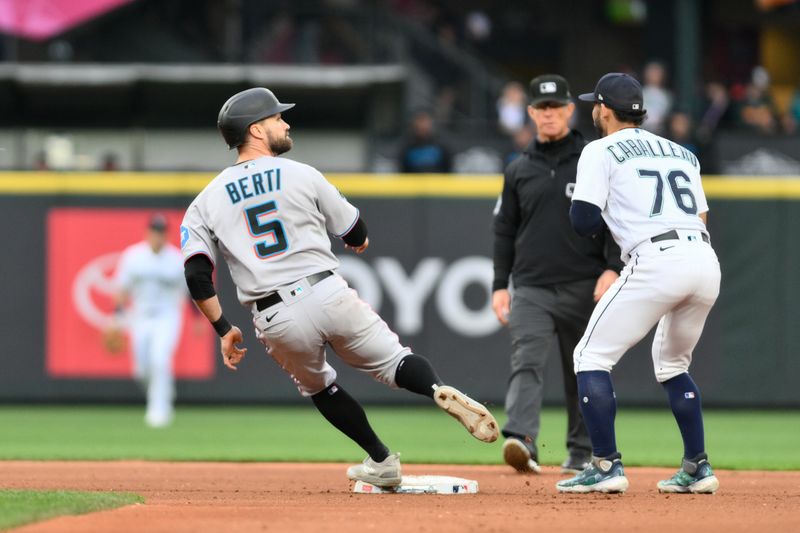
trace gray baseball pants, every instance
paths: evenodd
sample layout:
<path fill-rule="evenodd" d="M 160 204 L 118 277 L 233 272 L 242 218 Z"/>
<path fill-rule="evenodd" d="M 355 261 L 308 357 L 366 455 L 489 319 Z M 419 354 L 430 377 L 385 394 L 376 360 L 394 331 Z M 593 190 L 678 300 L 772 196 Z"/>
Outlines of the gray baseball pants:
<path fill-rule="evenodd" d="M 347 365 L 372 375 L 377 381 L 396 388 L 395 375 L 399 362 L 412 351 L 400 343 L 398 337 L 372 308 L 362 300 L 340 275 L 335 274 L 312 286 L 304 279 L 278 290 L 282 301 L 259 312 L 253 304 L 253 321 L 258 339 L 266 346 L 268 354 L 290 375 L 302 396 L 312 396 L 333 384 L 338 374 L 326 359 L 326 347 L 330 347 Z"/>
<path fill-rule="evenodd" d="M 508 420 L 502 432 L 505 437 L 517 437 L 527 444 L 535 460 L 539 460 L 536 441 L 540 428 L 540 416 L 544 386 L 544 372 L 548 357 L 553 353 L 559 358 L 562 369 L 568 422 L 566 443 L 570 456 L 590 458 L 592 449 L 591 443 L 579 409 L 576 378 L 573 369 L 573 351 L 583 334 L 594 307 L 592 296 L 596 280 L 590 279 L 556 285 L 536 287 L 516 287 L 513 292 L 509 326 L 512 341 L 511 370 L 505 405 Z"/>

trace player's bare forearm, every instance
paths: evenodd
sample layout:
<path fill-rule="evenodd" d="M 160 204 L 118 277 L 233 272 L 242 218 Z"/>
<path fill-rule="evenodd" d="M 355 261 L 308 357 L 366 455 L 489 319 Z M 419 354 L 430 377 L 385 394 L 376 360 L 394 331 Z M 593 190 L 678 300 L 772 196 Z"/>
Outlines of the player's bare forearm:
<path fill-rule="evenodd" d="M 216 295 L 204 300 L 193 300 L 198 310 L 212 323 L 218 320 L 222 315 L 221 305 L 217 296 Z"/>
<path fill-rule="evenodd" d="M 129 296 L 128 292 L 124 289 L 119 289 L 114 295 L 114 304 L 116 309 L 121 309 L 127 304 L 129 300 Z"/>
<path fill-rule="evenodd" d="M 708 213 L 709 212 L 703 212 L 698 215 L 705 225 L 707 225 Z"/>

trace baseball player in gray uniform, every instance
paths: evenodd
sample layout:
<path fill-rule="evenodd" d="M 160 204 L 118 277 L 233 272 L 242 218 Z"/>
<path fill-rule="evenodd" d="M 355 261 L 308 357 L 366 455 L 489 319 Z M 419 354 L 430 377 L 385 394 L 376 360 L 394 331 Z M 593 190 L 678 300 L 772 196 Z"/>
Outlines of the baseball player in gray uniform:
<path fill-rule="evenodd" d="M 604 220 L 619 246 L 626 265 L 621 274 L 596 305 L 583 336 L 574 350 L 574 368 L 577 376 L 579 403 L 593 445 L 593 463 L 576 477 L 557 483 L 560 492 L 624 492 L 628 486 L 614 436 L 616 400 L 610 372 L 626 351 L 657 325 L 652 350 L 655 377 L 663 386 L 683 440 L 684 452 L 680 470 L 670 479 L 658 482 L 660 493 L 715 493 L 719 484 L 711 469 L 705 449 L 700 391 L 688 372 L 693 352 L 720 288 L 720 267 L 706 228 L 708 206 L 703 190 L 698 160 L 691 152 L 673 142 L 640 128 L 646 115 L 640 82 L 625 74 L 609 73 L 599 80 L 593 93 L 582 94 L 579 99 L 594 103 L 592 116 L 601 138 L 586 146 L 580 156 L 570 215 L 573 226 L 580 235 L 590 235 L 602 230 Z"/>
<path fill-rule="evenodd" d="M 185 261 L 185 276 L 191 297 L 219 334 L 224 364 L 234 371 L 245 354 L 240 329 L 225 319 L 211 277 L 220 256 L 226 261 L 242 305 L 251 308 L 257 337 L 266 347 L 268 354 L 290 375 L 302 395 L 310 398 L 324 418 L 368 452 L 364 463 L 348 468 L 348 477 L 388 488 L 401 484 L 399 453 L 391 453 L 372 429 L 360 404 L 336 383 L 336 372 L 325 357 L 328 346 L 346 363 L 369 374 L 382 383 L 431 397 L 439 407 L 461 422 L 476 439 L 492 443 L 498 436 L 497 422 L 486 408 L 453 387 L 443 385 L 429 361 L 401 344 L 398 337 L 335 271 L 339 264 L 332 251 L 328 233 L 340 238 L 354 253 L 363 253 L 369 245 L 366 226 L 356 209 L 314 167 L 277 156 L 291 150 L 293 143 L 281 114 L 295 105 L 280 102 L 268 88 L 252 88 L 232 96 L 221 108 L 217 124 L 229 148 L 238 148 L 238 161 L 215 177 L 188 207 L 181 229 L 181 246 Z"/>

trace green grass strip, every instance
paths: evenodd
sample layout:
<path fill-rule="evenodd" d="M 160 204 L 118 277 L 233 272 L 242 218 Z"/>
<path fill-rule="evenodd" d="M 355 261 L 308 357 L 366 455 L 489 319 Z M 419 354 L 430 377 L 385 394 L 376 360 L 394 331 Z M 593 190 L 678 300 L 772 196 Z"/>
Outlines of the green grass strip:
<path fill-rule="evenodd" d="M 0 459 L 61 460 L 109 460 L 132 459 L 188 461 L 242 461 L 359 462 L 365 455 L 357 446 L 333 428 L 310 406 L 285 407 L 267 406 L 239 407 L 179 407 L 174 425 L 157 431 L 143 424 L 144 407 L 128 406 L 0 406 Z M 707 450 L 714 467 L 730 469 L 800 470 L 800 455 L 796 451 L 800 436 L 800 413 L 796 411 L 745 411 L 709 410 L 705 412 Z M 366 412 L 376 431 L 392 450 L 401 452 L 406 463 L 500 464 L 502 439 L 490 445 L 479 442 L 466 433 L 455 420 L 433 407 L 367 407 Z M 621 410 L 617 417 L 617 442 L 626 465 L 678 467 L 683 451 L 679 432 L 669 408 L 651 410 Z M 541 463 L 558 465 L 565 457 L 566 416 L 562 408 L 547 408 L 542 415 L 542 430 L 538 440 Z M 501 425 L 505 419 L 501 410 L 494 410 Z"/>
<path fill-rule="evenodd" d="M 63 515 L 78 515 L 102 510 L 115 508 L 136 503 L 143 503 L 143 498 L 135 494 L 125 493 L 60 491 L 8 490 L 0 490 L 0 529 L 6 529 Z"/>

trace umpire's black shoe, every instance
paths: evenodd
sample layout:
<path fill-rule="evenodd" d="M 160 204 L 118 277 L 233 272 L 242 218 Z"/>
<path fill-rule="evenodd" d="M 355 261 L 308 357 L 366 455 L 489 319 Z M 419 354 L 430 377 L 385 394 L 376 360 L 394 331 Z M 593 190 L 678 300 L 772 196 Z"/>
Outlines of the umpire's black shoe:
<path fill-rule="evenodd" d="M 525 444 L 521 440 L 512 437 L 507 438 L 503 446 L 503 453 L 504 461 L 520 473 L 533 473 L 537 474 L 541 473 L 541 468 L 537 462 L 532 456 L 531 452 Z"/>
<path fill-rule="evenodd" d="M 590 457 L 575 456 L 571 455 L 561 464 L 561 474 L 578 474 L 590 465 L 591 461 Z"/>

